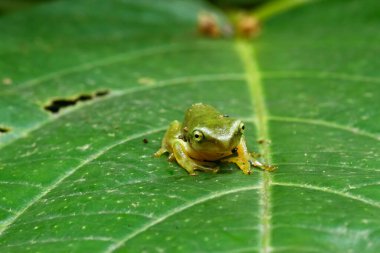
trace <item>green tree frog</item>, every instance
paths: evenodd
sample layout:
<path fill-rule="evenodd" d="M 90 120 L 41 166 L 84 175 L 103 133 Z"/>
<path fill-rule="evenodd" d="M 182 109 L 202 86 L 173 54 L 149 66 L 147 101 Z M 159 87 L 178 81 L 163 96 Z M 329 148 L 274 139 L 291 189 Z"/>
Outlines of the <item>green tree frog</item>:
<path fill-rule="evenodd" d="M 218 172 L 217 162 L 228 162 L 235 163 L 242 170 L 244 174 L 251 174 L 251 165 L 267 170 L 274 170 L 272 166 L 262 164 L 251 155 L 248 151 L 243 133 L 245 129 L 244 123 L 240 120 L 231 118 L 222 114 L 213 107 L 202 103 L 198 103 L 193 105 L 186 111 L 184 120 L 182 124 L 176 120 L 171 123 L 162 141 L 162 146 L 154 155 L 159 158 L 164 153 L 169 152 L 169 161 L 175 161 L 186 170 L 191 175 L 196 175 L 196 170 L 214 172 Z"/>

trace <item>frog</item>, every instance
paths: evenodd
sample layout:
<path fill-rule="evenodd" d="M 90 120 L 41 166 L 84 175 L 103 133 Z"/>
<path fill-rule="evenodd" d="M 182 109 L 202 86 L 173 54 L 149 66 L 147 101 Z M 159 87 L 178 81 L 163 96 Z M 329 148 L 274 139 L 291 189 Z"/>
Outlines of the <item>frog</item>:
<path fill-rule="evenodd" d="M 218 163 L 233 163 L 237 165 L 244 174 L 248 175 L 252 174 L 251 165 L 268 171 L 275 170 L 274 166 L 264 164 L 257 160 L 257 154 L 249 152 L 247 147 L 244 133 L 245 129 L 245 125 L 241 120 L 233 118 L 221 113 L 213 106 L 202 103 L 197 103 L 192 105 L 186 110 L 184 119 L 181 124 L 177 119 L 171 122 L 162 140 L 161 147 L 153 156 L 159 157 L 165 153 L 169 153 L 168 160 L 175 161 L 188 172 L 189 175 L 197 175 L 197 171 L 202 171 L 216 173 L 219 171 Z"/>

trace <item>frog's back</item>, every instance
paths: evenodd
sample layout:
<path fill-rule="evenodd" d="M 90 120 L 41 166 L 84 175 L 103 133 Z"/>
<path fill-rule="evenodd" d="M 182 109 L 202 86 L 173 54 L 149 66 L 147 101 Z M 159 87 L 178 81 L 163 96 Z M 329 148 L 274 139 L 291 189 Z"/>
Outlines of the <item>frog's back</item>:
<path fill-rule="evenodd" d="M 196 103 L 198 104 L 194 104 L 186 111 L 185 118 L 183 124 L 183 126 L 189 129 L 194 129 L 195 127 L 202 126 L 206 126 L 210 124 L 213 125 L 217 122 L 223 117 L 220 112 L 213 107 L 212 106 L 201 103 Z"/>

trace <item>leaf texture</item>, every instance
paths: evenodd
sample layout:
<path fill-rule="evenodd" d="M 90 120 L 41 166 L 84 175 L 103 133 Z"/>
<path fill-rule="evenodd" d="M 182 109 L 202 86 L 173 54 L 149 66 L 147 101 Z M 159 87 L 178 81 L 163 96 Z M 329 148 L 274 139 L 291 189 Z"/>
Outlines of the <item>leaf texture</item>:
<path fill-rule="evenodd" d="M 117 0 L 107 1 L 81 0 L 74 4 L 70 1 L 60 1 L 1 17 L 0 66 L 3 83 L 0 88 L 0 126 L 10 128 L 9 132 L 0 134 L 0 252 L 375 252 L 379 249 L 380 169 L 379 151 L 380 147 L 379 32 L 378 0 L 344 1 L 338 0 L 311 2 L 274 16 L 264 22 L 262 36 L 252 41 L 201 38 L 196 31 L 196 15 L 203 10 L 212 10 L 224 21 L 223 14 L 200 1 L 135 1 Z M 228 115 L 243 119 L 247 126 L 246 136 L 250 149 L 261 152 L 264 158 L 278 166 L 277 172 L 269 173 L 257 170 L 250 176 L 245 176 L 233 165 L 225 165 L 221 173 L 214 175 L 204 173 L 192 178 L 176 164 L 152 157 L 169 123 L 173 120 L 182 120 L 185 108 L 196 102 L 209 103 Z M 55 99 L 76 99 L 82 95 L 91 95 L 93 99 L 81 101 L 54 114 L 43 108 Z M 92 95 L 100 91 L 109 91 L 107 95 L 97 97 Z"/>

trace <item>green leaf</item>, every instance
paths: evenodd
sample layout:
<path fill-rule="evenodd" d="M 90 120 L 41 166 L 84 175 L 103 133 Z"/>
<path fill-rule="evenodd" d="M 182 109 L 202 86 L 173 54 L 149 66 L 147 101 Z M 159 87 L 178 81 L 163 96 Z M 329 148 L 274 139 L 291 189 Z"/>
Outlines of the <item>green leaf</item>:
<path fill-rule="evenodd" d="M 9 130 L 0 134 L 0 252 L 7 252 L 343 252 L 376 252 L 380 247 L 379 223 L 380 193 L 379 189 L 380 109 L 379 44 L 380 4 L 377 0 L 355 1 L 332 0 L 308 3 L 278 14 L 276 5 L 268 6 L 261 36 L 252 42 L 230 39 L 202 39 L 196 32 L 196 19 L 199 12 L 212 8 L 200 1 L 181 1 L 83 0 L 54 2 L 0 18 L 0 66 L 0 128 Z M 196 177 L 188 176 L 185 170 L 163 158 L 157 159 L 151 156 L 159 147 L 166 128 L 173 119 L 181 120 L 185 109 L 194 102 L 209 103 L 224 113 L 246 120 L 246 138 L 250 149 L 263 153 L 265 159 L 277 165 L 278 169 L 270 174 L 256 169 L 250 177 L 245 175 L 229 163 L 217 175 L 202 173 Z M 53 113 L 45 109 L 54 100 L 76 103 Z"/>

